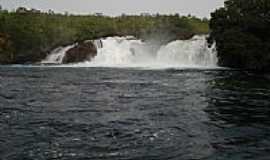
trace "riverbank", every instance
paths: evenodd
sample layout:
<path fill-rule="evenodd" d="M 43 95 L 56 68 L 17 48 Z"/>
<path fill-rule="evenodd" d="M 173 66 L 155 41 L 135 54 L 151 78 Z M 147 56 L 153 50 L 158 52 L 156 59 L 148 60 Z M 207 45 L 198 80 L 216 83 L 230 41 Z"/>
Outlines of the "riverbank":
<path fill-rule="evenodd" d="M 51 50 L 57 47 L 84 41 L 85 40 L 97 39 L 103 37 L 132 35 L 139 39 L 153 41 L 157 41 L 160 43 L 167 43 L 173 40 L 180 39 L 182 40 L 191 38 L 194 34 L 207 34 L 209 31 L 208 24 L 208 20 L 204 19 L 205 20 L 190 16 L 168 15 L 152 15 L 130 16 L 123 15 L 119 17 L 113 17 L 93 15 L 81 16 L 83 15 L 67 15 L 48 13 L 43 13 L 24 10 L 20 10 L 15 12 L 0 11 L 0 64 L 21 64 L 38 62 L 46 57 Z"/>

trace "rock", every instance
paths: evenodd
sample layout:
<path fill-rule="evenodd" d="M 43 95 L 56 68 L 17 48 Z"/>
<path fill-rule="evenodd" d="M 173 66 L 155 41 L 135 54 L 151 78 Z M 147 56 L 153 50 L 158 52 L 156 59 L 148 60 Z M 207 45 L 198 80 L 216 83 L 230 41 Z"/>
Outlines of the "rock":
<path fill-rule="evenodd" d="M 85 61 L 90 60 L 96 56 L 97 54 L 97 49 L 93 41 L 84 41 L 86 42 L 81 42 L 79 43 L 74 47 L 68 50 L 65 55 L 62 62 L 63 64 L 72 63 L 76 63 Z"/>
<path fill-rule="evenodd" d="M 178 33 L 176 36 L 176 40 L 188 40 L 194 38 L 192 37 L 196 35 L 195 34 L 191 32 L 185 32 L 181 33 Z"/>

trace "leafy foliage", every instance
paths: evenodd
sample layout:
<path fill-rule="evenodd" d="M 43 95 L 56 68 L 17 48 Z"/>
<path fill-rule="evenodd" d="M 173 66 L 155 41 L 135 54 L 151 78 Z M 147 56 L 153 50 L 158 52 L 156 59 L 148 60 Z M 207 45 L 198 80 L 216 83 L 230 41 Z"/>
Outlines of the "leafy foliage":
<path fill-rule="evenodd" d="M 217 10 L 211 14 L 210 27 L 211 31 L 209 41 L 211 43 L 216 42 L 218 53 L 219 61 L 220 65 L 225 66 L 239 68 L 262 70 L 269 70 L 270 64 L 270 0 L 227 0 L 224 7 Z"/>
<path fill-rule="evenodd" d="M 44 58 L 49 51 L 58 46 L 65 45 L 72 43 L 89 39 L 93 39 L 110 36 L 117 36 L 132 35 L 139 38 L 148 39 L 158 39 L 164 43 L 176 39 L 184 39 L 188 38 L 194 34 L 203 34 L 208 33 L 208 21 L 199 19 L 195 17 L 181 17 L 178 15 L 161 15 L 151 16 L 147 15 L 143 16 L 129 16 L 111 17 L 96 15 L 90 15 L 84 16 L 55 14 L 51 11 L 44 13 L 34 9 L 30 10 L 20 7 L 14 12 L 0 11 L 0 33 L 5 36 L 0 37 L 2 41 L 8 41 L 8 45 L 5 47 L 0 46 L 0 63 L 16 63 L 35 62 Z"/>

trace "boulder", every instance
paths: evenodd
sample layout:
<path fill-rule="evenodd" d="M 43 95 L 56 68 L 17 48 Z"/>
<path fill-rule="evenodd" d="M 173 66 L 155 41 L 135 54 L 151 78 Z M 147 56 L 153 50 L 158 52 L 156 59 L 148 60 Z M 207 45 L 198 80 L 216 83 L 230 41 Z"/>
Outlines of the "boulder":
<path fill-rule="evenodd" d="M 74 47 L 68 50 L 65 55 L 62 62 L 63 64 L 72 63 L 76 63 L 85 61 L 90 60 L 96 56 L 97 54 L 97 50 L 96 45 L 92 42 L 94 41 L 84 41 L 86 42 L 81 42 L 79 43 Z"/>
<path fill-rule="evenodd" d="M 176 39 L 174 40 L 188 40 L 192 38 L 194 35 L 195 37 L 195 34 L 191 32 L 182 32 L 184 33 L 179 33 L 176 35 Z"/>

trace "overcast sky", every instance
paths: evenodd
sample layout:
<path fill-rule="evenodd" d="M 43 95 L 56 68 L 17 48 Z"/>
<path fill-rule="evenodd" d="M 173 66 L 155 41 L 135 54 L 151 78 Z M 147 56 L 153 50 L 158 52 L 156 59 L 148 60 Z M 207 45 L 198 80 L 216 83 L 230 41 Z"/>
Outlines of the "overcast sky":
<path fill-rule="evenodd" d="M 20 6 L 39 9 L 46 11 L 50 9 L 54 10 L 56 12 L 63 12 L 68 11 L 69 13 L 86 14 L 90 13 L 101 12 L 107 15 L 119 15 L 123 13 L 128 14 L 139 14 L 143 12 L 167 14 L 170 13 L 178 13 L 182 15 L 186 15 L 190 13 L 197 16 L 202 17 L 209 17 L 210 12 L 224 5 L 223 4 L 224 0 L 0 0 L 0 4 L 3 8 L 11 10 Z"/>

